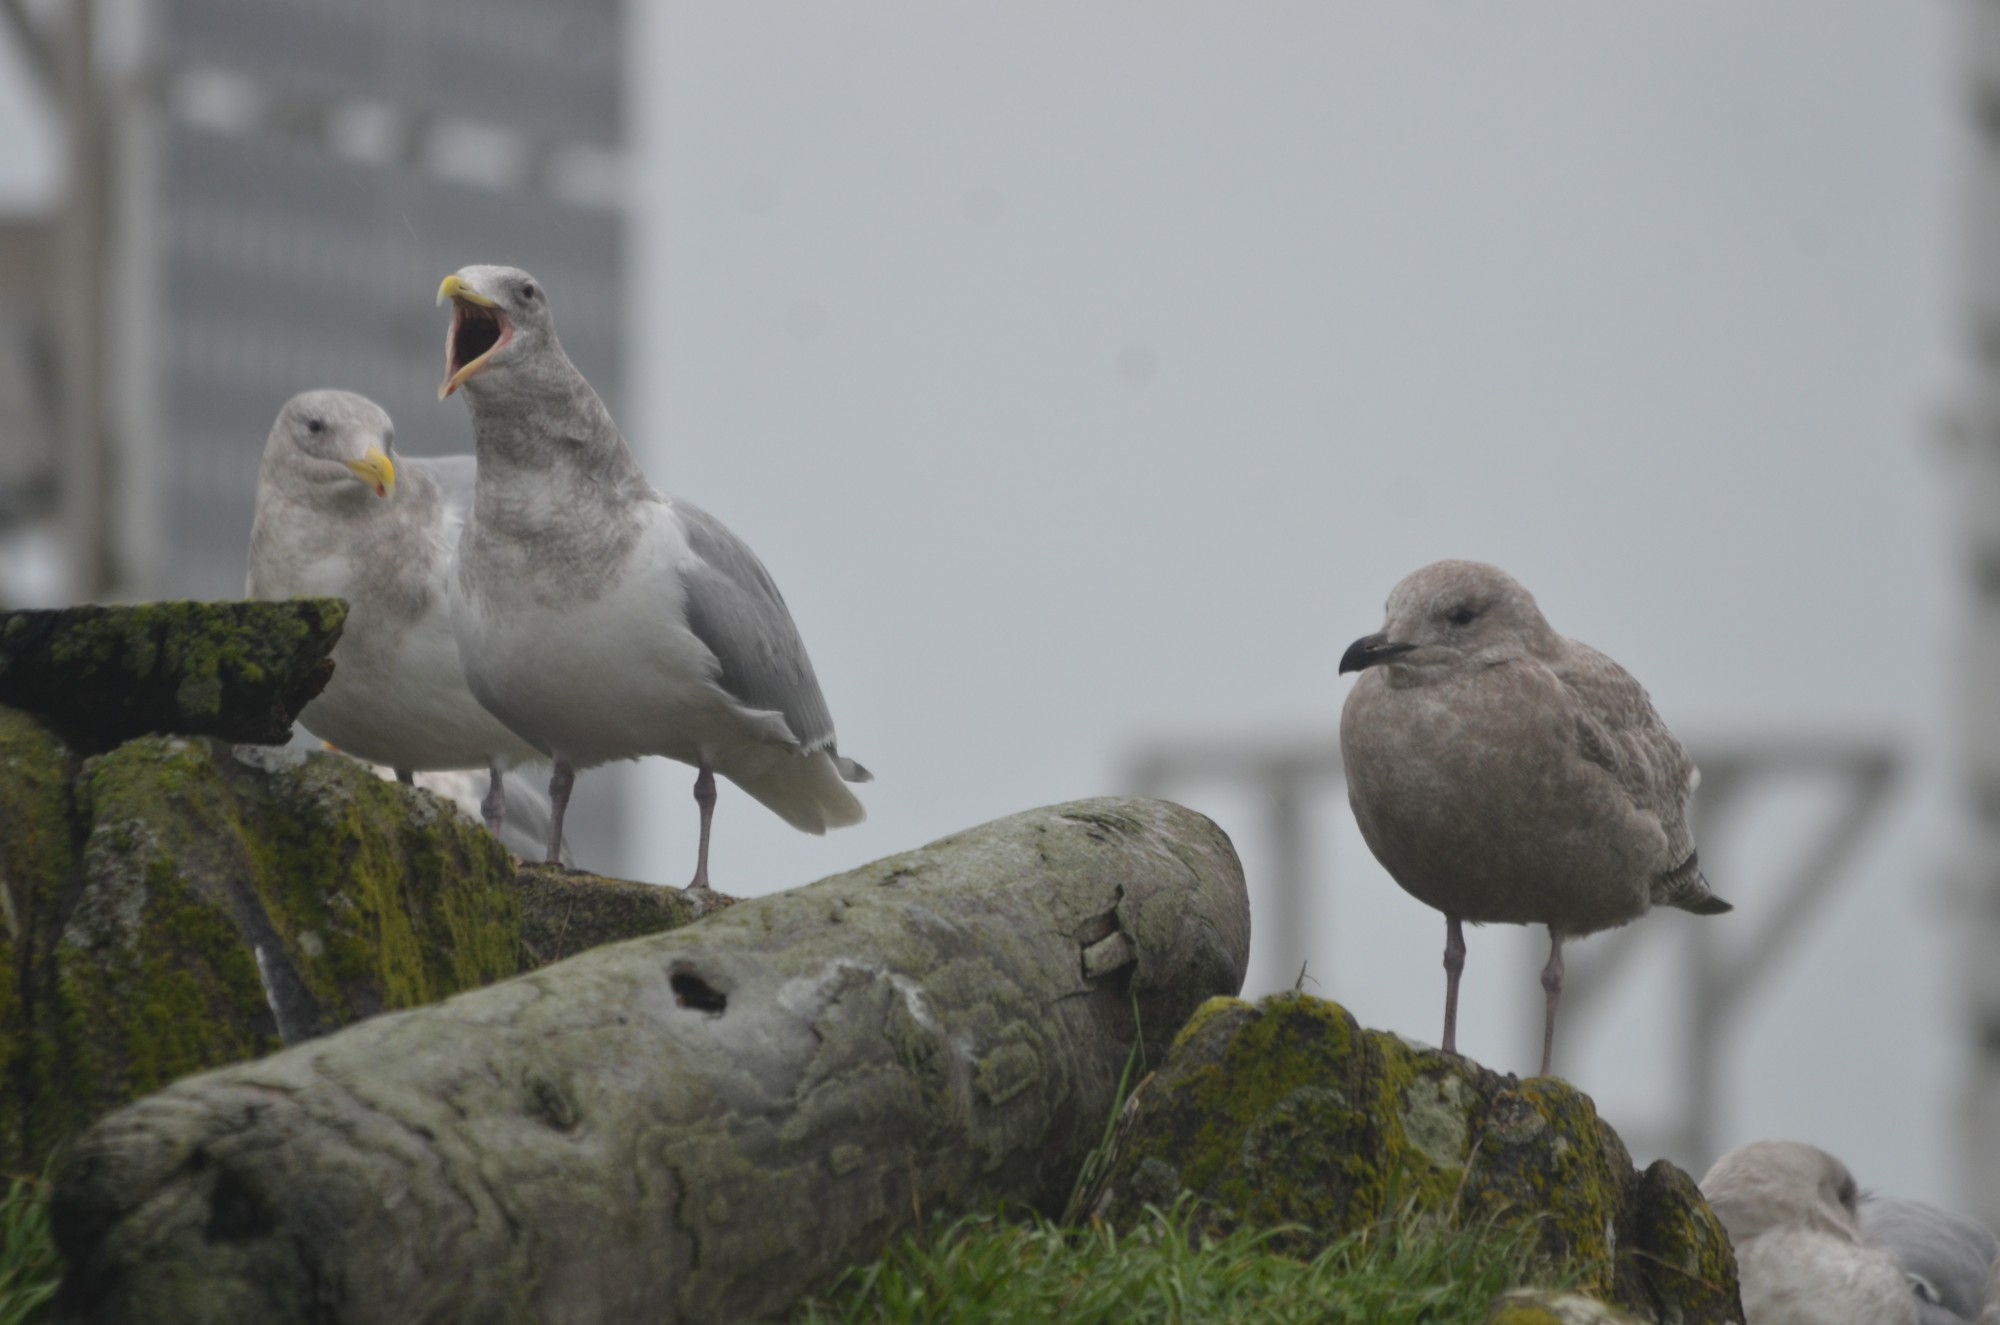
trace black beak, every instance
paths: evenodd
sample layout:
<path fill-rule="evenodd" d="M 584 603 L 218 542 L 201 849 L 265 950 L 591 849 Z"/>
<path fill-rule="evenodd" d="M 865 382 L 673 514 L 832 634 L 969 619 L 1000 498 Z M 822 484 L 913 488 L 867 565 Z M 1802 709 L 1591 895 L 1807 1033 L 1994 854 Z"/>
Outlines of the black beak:
<path fill-rule="evenodd" d="M 1385 633 L 1376 633 L 1357 640 L 1344 652 L 1339 664 L 1338 673 L 1358 672 L 1373 666 L 1391 661 L 1415 649 L 1415 645 L 1389 642 Z"/>

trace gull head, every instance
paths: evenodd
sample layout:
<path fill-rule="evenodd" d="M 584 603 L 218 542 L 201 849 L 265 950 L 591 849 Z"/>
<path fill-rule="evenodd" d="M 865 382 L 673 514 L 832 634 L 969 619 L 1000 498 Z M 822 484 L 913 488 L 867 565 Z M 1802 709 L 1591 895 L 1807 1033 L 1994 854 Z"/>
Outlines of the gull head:
<path fill-rule="evenodd" d="M 1500 568 L 1475 561 L 1449 560 L 1429 564 L 1399 582 L 1388 597 L 1384 630 L 1355 641 L 1342 656 L 1338 671 L 1344 674 L 1383 665 L 1401 669 L 1430 669 L 1491 664 L 1544 654 L 1560 647 L 1560 642 L 1527 590 Z"/>
<path fill-rule="evenodd" d="M 529 273 L 513 267 L 473 264 L 445 278 L 438 291 L 437 304 L 451 303 L 452 317 L 446 338 L 447 372 L 438 392 L 440 401 L 482 374 L 497 382 L 512 375 L 542 349 L 557 342 L 544 288 Z"/>
<path fill-rule="evenodd" d="M 362 488 L 385 500 L 393 495 L 396 485 L 393 426 L 389 417 L 376 403 L 353 392 L 315 389 L 292 397 L 281 409 L 266 445 L 266 469 L 309 491 L 342 498 Z"/>
<path fill-rule="evenodd" d="M 1815 1146 L 1793 1141 L 1758 1141 L 1737 1148 L 1718 1159 L 1699 1184 L 1704 1196 L 1736 1244 L 1767 1230 L 1784 1227 L 1810 1228 L 1856 1242 L 1858 1191 L 1854 1177 L 1840 1160 Z"/>

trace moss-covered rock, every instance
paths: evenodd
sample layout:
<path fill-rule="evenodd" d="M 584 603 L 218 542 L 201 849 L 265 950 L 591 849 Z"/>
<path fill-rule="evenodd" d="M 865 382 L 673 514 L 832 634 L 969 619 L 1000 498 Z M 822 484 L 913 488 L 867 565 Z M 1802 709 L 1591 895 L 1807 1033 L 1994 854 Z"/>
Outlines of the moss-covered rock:
<path fill-rule="evenodd" d="M 29 1026 L 39 1018 L 51 977 L 52 956 L 46 938 L 58 925 L 76 874 L 76 842 L 72 827 L 70 780 L 73 758 L 51 733 L 26 715 L 0 708 L 0 1168 L 37 1172 L 45 1156 L 33 1147 L 25 1102 L 37 1095 Z"/>
<path fill-rule="evenodd" d="M 250 1057 L 386 1009 L 417 1006 L 518 972 L 520 960 L 513 860 L 484 830 L 435 797 L 381 781 L 354 761 L 329 755 L 291 756 L 184 737 L 142 737 L 101 756 L 80 758 L 27 715 L 0 708 L 0 955 L 7 963 L 0 1002 L 0 1167 L 36 1170 L 59 1142 L 102 1112 L 189 1073 Z"/>
<path fill-rule="evenodd" d="M 713 892 L 701 897 L 681 889 L 606 878 L 553 865 L 522 864 L 515 881 L 519 899 L 522 970 L 535 969 L 603 944 L 674 929 L 734 903 L 734 899 Z"/>
<path fill-rule="evenodd" d="M 346 605 L 336 598 L 268 602 L 165 602 L 113 607 L 91 606 L 0 613 L 0 704 L 36 713 L 76 749 L 98 753 L 138 735 L 153 733 L 211 736 L 234 741 L 276 744 L 287 741 L 295 714 L 325 686 L 333 666 L 329 656 L 345 621 Z"/>
<path fill-rule="evenodd" d="M 1388 1034 L 1363 1031 L 1338 1004 L 1289 993 L 1261 1001 L 1211 1000 L 1187 1022 L 1157 1076 L 1145 1085 L 1096 1212 L 1129 1223 L 1149 1204 L 1165 1208 L 1185 1191 L 1201 1200 L 1214 1227 L 1287 1227 L 1280 1239 L 1305 1248 L 1380 1221 L 1408 1202 L 1459 1222 L 1530 1223 L 1545 1258 L 1581 1268 L 1580 1290 L 1672 1325 L 1740 1320 L 1734 1262 L 1725 1235 L 1686 1175 L 1663 1161 L 1639 1176 L 1618 1136 L 1598 1118 L 1590 1099 L 1557 1079 L 1499 1076 L 1460 1056 L 1419 1048 Z"/>
<path fill-rule="evenodd" d="M 601 944 L 675 928 L 732 900 L 712 895 L 700 904 L 683 892 L 546 867 L 523 868 L 479 825 L 441 797 L 380 779 L 365 764 L 340 756 L 167 736 L 145 736 L 89 758 L 70 748 L 34 716 L 0 707 L 0 1169 L 39 1171 L 54 1147 L 105 1111 L 191 1073 L 257 1056 L 381 1011 L 420 1006 Z"/>

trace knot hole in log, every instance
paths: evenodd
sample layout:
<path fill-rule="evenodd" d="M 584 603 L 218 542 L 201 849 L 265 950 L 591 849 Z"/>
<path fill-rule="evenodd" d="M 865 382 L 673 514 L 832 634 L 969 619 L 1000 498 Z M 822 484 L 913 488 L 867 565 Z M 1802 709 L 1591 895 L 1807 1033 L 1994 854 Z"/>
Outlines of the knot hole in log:
<path fill-rule="evenodd" d="M 718 1016 L 726 1011 L 727 1003 L 726 995 L 709 984 L 697 974 L 686 970 L 677 970 L 670 973 L 670 985 L 679 1006 Z"/>
<path fill-rule="evenodd" d="M 239 1177 L 225 1169 L 219 1174 L 210 1198 L 210 1212 L 204 1235 L 210 1243 L 238 1243 L 250 1241 L 267 1235 L 275 1229 L 277 1221 L 275 1213 L 269 1204 Z"/>

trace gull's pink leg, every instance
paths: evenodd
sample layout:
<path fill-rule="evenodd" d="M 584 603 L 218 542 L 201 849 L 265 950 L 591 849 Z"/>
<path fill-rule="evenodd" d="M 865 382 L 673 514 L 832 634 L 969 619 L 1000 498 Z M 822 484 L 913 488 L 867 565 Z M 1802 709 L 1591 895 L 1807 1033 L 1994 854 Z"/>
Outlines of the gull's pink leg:
<path fill-rule="evenodd" d="M 715 781 L 712 770 L 705 764 L 701 764 L 695 784 L 694 795 L 699 808 L 700 820 L 697 868 L 694 877 L 688 886 L 689 890 L 709 890 L 708 873 L 708 861 L 712 818 L 716 799 Z"/>
<path fill-rule="evenodd" d="M 1546 995 L 1544 1043 L 1540 1075 L 1548 1076 L 1551 1066 L 1553 1039 L 1559 1000 L 1562 989 L 1564 969 L 1561 952 L 1562 936 L 1551 926 L 1551 953 L 1540 978 Z"/>
<path fill-rule="evenodd" d="M 549 786 L 551 802 L 551 825 L 548 852 L 545 863 L 559 865 L 565 813 L 574 782 L 574 768 L 567 762 L 559 758 L 555 762 Z"/>
<path fill-rule="evenodd" d="M 505 793 L 500 766 L 497 761 L 489 762 L 489 788 L 481 803 L 482 817 L 489 832 L 497 836 L 504 826 L 505 814 Z"/>
<path fill-rule="evenodd" d="M 1463 969 L 1466 951 L 1460 918 L 1447 914 L 1447 941 L 1444 953 L 1444 966 L 1447 976 L 1447 995 L 1442 1049 L 1448 1053 L 1455 1053 L 1457 1009 L 1460 978 Z"/>

